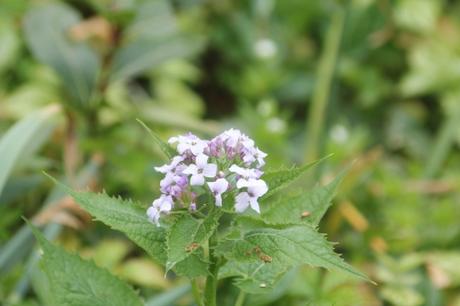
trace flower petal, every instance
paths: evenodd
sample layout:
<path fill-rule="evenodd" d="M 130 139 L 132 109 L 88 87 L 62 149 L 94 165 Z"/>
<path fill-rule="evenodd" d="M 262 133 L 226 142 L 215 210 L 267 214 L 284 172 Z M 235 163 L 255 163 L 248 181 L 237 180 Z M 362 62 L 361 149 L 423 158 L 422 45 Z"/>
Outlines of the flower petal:
<path fill-rule="evenodd" d="M 190 185 L 195 186 L 200 186 L 204 184 L 205 182 L 204 176 L 201 174 L 195 174 L 194 176 L 193 174 L 190 180 Z"/>
<path fill-rule="evenodd" d="M 235 203 L 235 211 L 239 213 L 244 212 L 247 208 L 249 206 L 249 202 L 250 198 L 247 192 L 242 192 L 235 197 L 236 202 Z"/>
<path fill-rule="evenodd" d="M 182 173 L 189 175 L 194 175 L 198 173 L 198 168 L 195 164 L 191 164 L 185 169 L 184 169 Z"/>
<path fill-rule="evenodd" d="M 256 211 L 256 212 L 260 214 L 260 210 L 259 205 L 257 199 L 258 198 L 253 197 L 249 200 L 251 208 Z"/>
<path fill-rule="evenodd" d="M 196 164 L 198 168 L 202 168 L 207 165 L 208 157 L 209 156 L 202 154 L 198 154 L 200 155 L 196 156 Z"/>
<path fill-rule="evenodd" d="M 203 171 L 203 175 L 207 177 L 215 177 L 217 173 L 217 165 L 213 164 L 208 164 L 204 166 Z"/>
<path fill-rule="evenodd" d="M 222 198 L 221 194 L 217 194 L 215 197 L 215 205 L 221 207 L 222 205 Z"/>

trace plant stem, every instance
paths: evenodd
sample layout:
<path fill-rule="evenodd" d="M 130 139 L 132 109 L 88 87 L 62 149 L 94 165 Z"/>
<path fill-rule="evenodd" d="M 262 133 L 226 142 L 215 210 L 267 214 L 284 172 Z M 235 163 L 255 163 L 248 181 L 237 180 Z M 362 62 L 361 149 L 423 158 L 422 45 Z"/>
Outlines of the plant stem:
<path fill-rule="evenodd" d="M 195 278 L 191 280 L 192 291 L 195 301 L 196 302 L 198 306 L 203 306 L 203 303 L 201 294 L 198 282 L 196 278 Z"/>
<path fill-rule="evenodd" d="M 244 302 L 246 297 L 246 293 L 244 291 L 240 290 L 240 292 L 236 300 L 235 305 L 236 306 L 243 306 L 244 304 Z"/>
<path fill-rule="evenodd" d="M 217 279 L 219 266 L 218 265 L 218 259 L 214 253 L 214 249 L 217 243 L 216 231 L 209 239 L 208 243 L 209 257 L 210 266 L 209 267 L 209 274 L 206 279 L 205 289 L 204 296 L 204 306 L 216 306 Z"/>
<path fill-rule="evenodd" d="M 458 122 L 460 118 L 460 110 L 455 113 L 450 115 L 448 119 L 442 125 L 429 159 L 428 159 L 424 173 L 424 179 L 432 179 L 437 173 L 441 167 L 444 161 L 447 157 L 450 149 L 455 139 L 456 132 L 458 128 Z"/>
<path fill-rule="evenodd" d="M 344 8 L 340 7 L 335 11 L 329 28 L 326 37 L 324 45 L 324 50 L 321 57 L 318 69 L 318 74 L 311 103 L 309 109 L 309 113 L 307 123 L 307 144 L 306 161 L 316 160 L 319 155 L 321 140 L 321 136 L 325 119 L 325 111 L 329 98 L 329 94 L 339 51 L 344 24 L 345 16 Z"/>

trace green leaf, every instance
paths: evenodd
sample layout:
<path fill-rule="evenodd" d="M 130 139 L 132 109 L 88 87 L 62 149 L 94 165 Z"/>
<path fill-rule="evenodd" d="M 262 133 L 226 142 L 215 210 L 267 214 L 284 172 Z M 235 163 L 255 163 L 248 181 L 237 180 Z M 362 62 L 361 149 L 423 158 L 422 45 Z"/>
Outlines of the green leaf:
<path fill-rule="evenodd" d="M 78 255 L 68 253 L 59 247 L 55 246 L 48 241 L 37 229 L 32 226 L 32 230 L 44 252 L 42 259 L 42 266 L 50 282 L 50 292 L 56 305 L 77 306 L 88 306 L 86 305 L 103 306 L 109 305 L 118 306 L 141 306 L 143 304 L 138 296 L 131 287 L 105 270 L 97 266 L 91 261 L 81 259 Z"/>
<path fill-rule="evenodd" d="M 55 115 L 59 109 L 55 106 L 51 106 L 30 115 L 26 117 L 17 123 L 4 134 L 0 141 L 0 193 L 1 193 L 9 176 L 17 165 L 19 161 L 23 162 L 26 157 L 36 151 L 43 143 L 50 131 L 50 118 Z"/>
<path fill-rule="evenodd" d="M 291 267 L 306 264 L 316 267 L 330 268 L 341 270 L 365 280 L 369 280 L 366 276 L 343 261 L 341 257 L 333 251 L 332 244 L 326 240 L 324 236 L 316 231 L 312 226 L 306 225 L 296 225 L 291 227 L 281 228 L 264 228 L 251 230 L 243 234 L 242 238 L 225 240 L 220 243 L 217 248 L 217 252 L 229 260 L 238 262 L 239 271 L 240 275 L 237 280 L 237 284 L 242 281 L 246 282 L 245 286 L 240 287 L 245 291 L 253 280 L 259 283 L 253 285 L 260 285 L 261 281 L 268 284 L 273 283 L 277 271 L 282 272 Z M 244 274 L 239 270 L 244 269 Z M 245 277 L 247 275 L 251 276 L 251 278 Z"/>
<path fill-rule="evenodd" d="M 104 193 L 80 192 L 75 191 L 66 186 L 61 184 L 66 190 L 75 200 L 79 204 L 94 217 L 112 228 L 120 231 L 124 233 L 134 242 L 143 249 L 159 263 L 164 264 L 166 260 L 165 242 L 166 238 L 166 231 L 161 227 L 157 227 L 149 221 L 144 210 L 141 209 L 131 201 L 110 197 Z"/>
<path fill-rule="evenodd" d="M 289 196 L 282 196 L 275 201 L 269 202 L 261 206 L 261 217 L 267 223 L 280 225 L 285 224 L 298 224 L 309 223 L 316 226 L 324 215 L 327 210 L 330 206 L 336 190 L 343 178 L 345 172 L 343 172 L 330 183 L 328 185 L 315 188 L 310 192 L 302 192 Z"/>
<path fill-rule="evenodd" d="M 115 53 L 111 74 L 111 81 L 129 78 L 149 69 L 151 69 L 167 60 L 174 58 L 183 57 L 195 51 L 197 43 L 179 35 L 171 8 L 168 1 L 160 0 L 158 1 L 145 1 L 138 6 L 138 10 L 134 21 L 126 31 L 123 38 L 124 45 Z"/>
<path fill-rule="evenodd" d="M 192 254 L 183 260 L 179 262 L 175 265 L 174 270 L 177 275 L 184 276 L 190 278 L 194 278 L 207 275 L 209 272 L 208 268 L 209 264 L 204 254 L 204 250 L 202 248 L 197 250 Z"/>
<path fill-rule="evenodd" d="M 312 167 L 319 163 L 330 156 L 330 155 L 321 159 L 300 167 L 294 167 L 290 169 L 284 169 L 276 171 L 266 172 L 262 177 L 267 184 L 269 188 L 268 192 L 264 196 L 264 198 L 267 198 L 286 187 L 291 183 L 297 179 L 308 170 Z"/>
<path fill-rule="evenodd" d="M 198 219 L 187 213 L 181 216 L 171 227 L 167 235 L 168 257 L 166 265 L 167 270 L 171 269 L 180 262 L 183 261 L 193 254 L 205 244 L 216 229 L 218 225 L 218 221 L 222 213 L 221 210 L 215 209 L 210 212 L 206 218 Z M 195 261 L 200 259 L 198 257 Z"/>
<path fill-rule="evenodd" d="M 253 294 L 262 293 L 264 294 L 269 292 L 275 287 L 280 279 L 287 270 L 286 265 L 273 264 L 269 264 L 262 262 L 250 262 L 228 261 L 219 269 L 219 278 L 235 277 L 235 285 L 242 289 L 244 291 Z"/>
<path fill-rule="evenodd" d="M 97 79 L 100 72 L 101 62 L 96 52 L 83 42 L 76 42 L 71 40 L 69 33 L 70 28 L 78 24 L 82 20 L 77 11 L 62 3 L 48 3 L 33 8 L 25 15 L 24 24 L 25 38 L 28 45 L 35 57 L 43 63 L 52 67 L 61 79 L 75 106 L 86 109 L 90 107 L 89 103 L 96 87 Z"/>
<path fill-rule="evenodd" d="M 174 149 L 167 143 L 165 142 L 155 133 L 142 121 L 138 118 L 137 120 L 151 136 L 160 149 L 165 155 L 168 159 L 168 160 L 172 158 L 176 153 Z"/>

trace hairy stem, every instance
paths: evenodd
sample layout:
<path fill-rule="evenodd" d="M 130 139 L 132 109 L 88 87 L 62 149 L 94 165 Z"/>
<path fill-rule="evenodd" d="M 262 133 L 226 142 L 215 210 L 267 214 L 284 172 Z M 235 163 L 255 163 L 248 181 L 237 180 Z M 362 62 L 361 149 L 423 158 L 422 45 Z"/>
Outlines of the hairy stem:
<path fill-rule="evenodd" d="M 216 294 L 217 290 L 218 272 L 219 266 L 218 259 L 214 253 L 214 249 L 217 243 L 216 231 L 209 239 L 208 243 L 209 253 L 209 260 L 210 264 L 209 269 L 210 274 L 207 276 L 206 281 L 204 295 L 204 306 L 216 306 Z"/>

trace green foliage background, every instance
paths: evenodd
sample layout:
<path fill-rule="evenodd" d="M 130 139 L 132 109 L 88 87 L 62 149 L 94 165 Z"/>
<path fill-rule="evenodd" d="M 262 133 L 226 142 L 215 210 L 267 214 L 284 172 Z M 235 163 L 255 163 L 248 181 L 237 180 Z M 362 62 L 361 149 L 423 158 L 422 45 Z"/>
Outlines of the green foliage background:
<path fill-rule="evenodd" d="M 334 153 L 298 182 L 298 189 L 328 184 L 344 167 L 351 165 L 330 208 L 319 225 L 331 241 L 341 241 L 337 247 L 347 261 L 366 273 L 378 286 L 340 274 L 306 267 L 290 270 L 269 294 L 248 296 L 246 305 L 460 305 L 460 154 L 460 2 L 441 0 L 335 0 L 317 1 L 291 0 L 214 1 L 196 0 L 88 0 L 46 1 L 2 0 L 0 6 L 0 299 L 4 305 L 48 305 L 50 288 L 45 276 L 37 266 L 37 254 L 33 235 L 20 216 L 26 217 L 42 228 L 45 236 L 70 251 L 74 251 L 130 283 L 152 305 L 193 305 L 189 287 L 185 278 L 168 274 L 126 238 L 94 221 L 40 172 L 44 170 L 76 189 L 100 191 L 136 200 L 145 209 L 158 194 L 159 175 L 152 170 L 166 158 L 136 119 L 140 119 L 164 138 L 189 130 L 207 138 L 228 127 L 238 127 L 254 138 L 259 147 L 268 153 L 268 169 L 277 169 L 284 164 L 304 164 Z M 291 218 L 292 209 L 272 206 L 264 216 L 274 224 Z M 221 305 L 232 305 L 239 291 L 229 281 L 222 284 Z M 297 200 L 309 207 L 309 198 L 298 191 Z"/>

